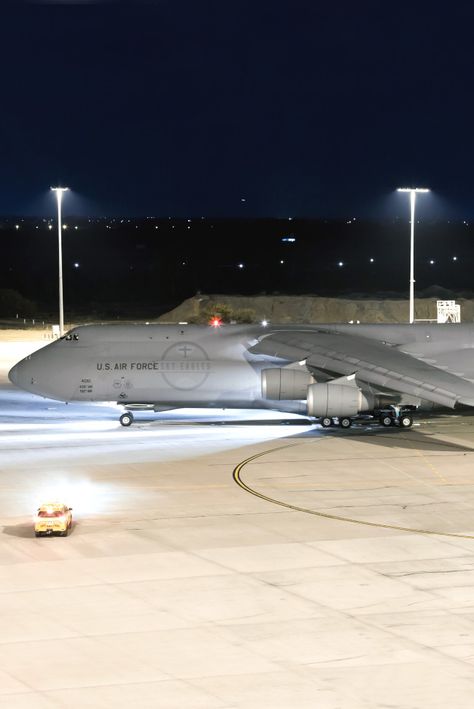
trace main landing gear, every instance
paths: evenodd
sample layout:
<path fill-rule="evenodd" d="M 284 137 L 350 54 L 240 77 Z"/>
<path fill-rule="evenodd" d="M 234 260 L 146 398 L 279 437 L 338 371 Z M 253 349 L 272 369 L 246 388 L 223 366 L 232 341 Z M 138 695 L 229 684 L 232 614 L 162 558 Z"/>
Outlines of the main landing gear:
<path fill-rule="evenodd" d="M 324 428 L 328 428 L 334 425 L 338 425 L 342 428 L 347 429 L 352 425 L 352 419 L 349 417 L 339 417 L 335 418 L 327 417 L 323 417 L 320 421 L 321 426 Z"/>
<path fill-rule="evenodd" d="M 406 429 L 411 428 L 413 424 L 413 417 L 410 413 L 404 412 L 399 413 L 398 415 L 394 412 L 385 412 L 380 415 L 379 421 L 381 425 L 385 427 L 396 426 Z"/>
<path fill-rule="evenodd" d="M 412 428 L 413 422 L 413 417 L 411 409 L 407 409 L 401 410 L 395 408 L 391 409 L 372 413 L 372 417 L 365 417 L 366 422 L 372 421 L 376 423 L 377 419 L 383 427 L 397 426 L 404 429 Z M 319 423 L 324 428 L 335 426 L 345 429 L 351 428 L 352 423 L 360 417 L 353 418 L 344 416 L 336 417 L 325 416 L 319 419 Z M 363 420 L 364 416 L 359 418 Z"/>

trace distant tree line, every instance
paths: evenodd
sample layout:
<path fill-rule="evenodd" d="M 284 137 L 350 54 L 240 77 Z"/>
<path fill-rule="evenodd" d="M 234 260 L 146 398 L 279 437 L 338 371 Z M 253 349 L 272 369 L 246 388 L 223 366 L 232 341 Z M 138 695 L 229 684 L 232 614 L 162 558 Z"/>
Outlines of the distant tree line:
<path fill-rule="evenodd" d="M 217 304 L 210 305 L 203 309 L 199 315 L 192 319 L 193 322 L 200 324 L 208 324 L 216 318 L 223 323 L 251 323 L 255 322 L 256 314 L 254 310 L 249 308 L 236 308 L 224 303 L 215 303 Z"/>
<path fill-rule="evenodd" d="M 36 304 L 32 301 L 24 297 L 18 292 L 12 289 L 0 289 L 0 316 L 8 318 L 23 317 L 30 317 L 36 313 L 37 309 Z"/>

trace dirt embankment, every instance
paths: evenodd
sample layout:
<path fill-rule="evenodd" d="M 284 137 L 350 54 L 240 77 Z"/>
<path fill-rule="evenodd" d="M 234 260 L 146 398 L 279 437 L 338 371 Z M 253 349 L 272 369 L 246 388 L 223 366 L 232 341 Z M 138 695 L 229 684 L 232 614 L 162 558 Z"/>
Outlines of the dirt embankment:
<path fill-rule="evenodd" d="M 363 323 L 407 323 L 409 314 L 409 300 L 385 299 L 358 299 L 328 298 L 309 295 L 305 296 L 237 296 L 215 295 L 198 295 L 186 300 L 176 308 L 160 317 L 159 322 L 201 322 L 208 311 L 215 305 L 222 304 L 229 306 L 234 312 L 248 310 L 253 311 L 256 321 L 266 319 L 275 323 L 343 323 L 357 320 Z M 415 300 L 415 319 L 436 319 L 436 298 L 425 298 Z M 455 301 L 461 305 L 461 318 L 463 322 L 474 322 L 474 300 L 460 299 Z"/>

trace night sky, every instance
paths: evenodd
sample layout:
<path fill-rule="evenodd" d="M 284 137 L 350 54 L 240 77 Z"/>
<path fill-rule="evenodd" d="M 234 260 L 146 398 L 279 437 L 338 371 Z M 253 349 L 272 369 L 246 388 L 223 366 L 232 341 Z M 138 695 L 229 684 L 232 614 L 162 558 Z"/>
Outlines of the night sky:
<path fill-rule="evenodd" d="M 471 3 L 383 2 L 320 2 L 310 0 L 151 0 L 144 2 L 85 2 L 15 3 L 1 8 L 0 214 L 51 214 L 54 210 L 48 186 L 62 182 L 71 188 L 64 211 L 77 214 L 196 217 L 379 217 L 408 215 L 408 199 L 392 191 L 404 184 L 431 187 L 434 194 L 419 200 L 421 216 L 467 218 L 474 216 L 474 147 L 473 40 L 474 12 Z"/>

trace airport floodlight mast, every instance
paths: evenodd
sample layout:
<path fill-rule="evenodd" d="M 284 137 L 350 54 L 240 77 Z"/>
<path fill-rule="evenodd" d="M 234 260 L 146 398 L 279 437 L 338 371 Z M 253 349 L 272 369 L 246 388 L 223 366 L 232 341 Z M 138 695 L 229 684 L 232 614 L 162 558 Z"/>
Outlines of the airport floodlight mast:
<path fill-rule="evenodd" d="M 410 193 L 411 218 L 410 225 L 411 223 L 410 236 L 410 267 L 409 300 L 410 301 L 409 308 L 409 323 L 412 324 L 415 322 L 414 291 L 415 278 L 414 277 L 414 237 L 415 215 L 415 211 L 416 193 L 426 193 L 430 191 L 428 188 L 413 188 L 406 187 L 402 188 L 398 188 L 396 191 Z"/>
<path fill-rule="evenodd" d="M 51 187 L 51 191 L 56 192 L 57 206 L 58 234 L 58 253 L 59 275 L 59 325 L 60 337 L 64 336 L 64 315 L 63 292 L 62 253 L 62 230 L 61 207 L 63 193 L 70 189 L 67 187 Z"/>

